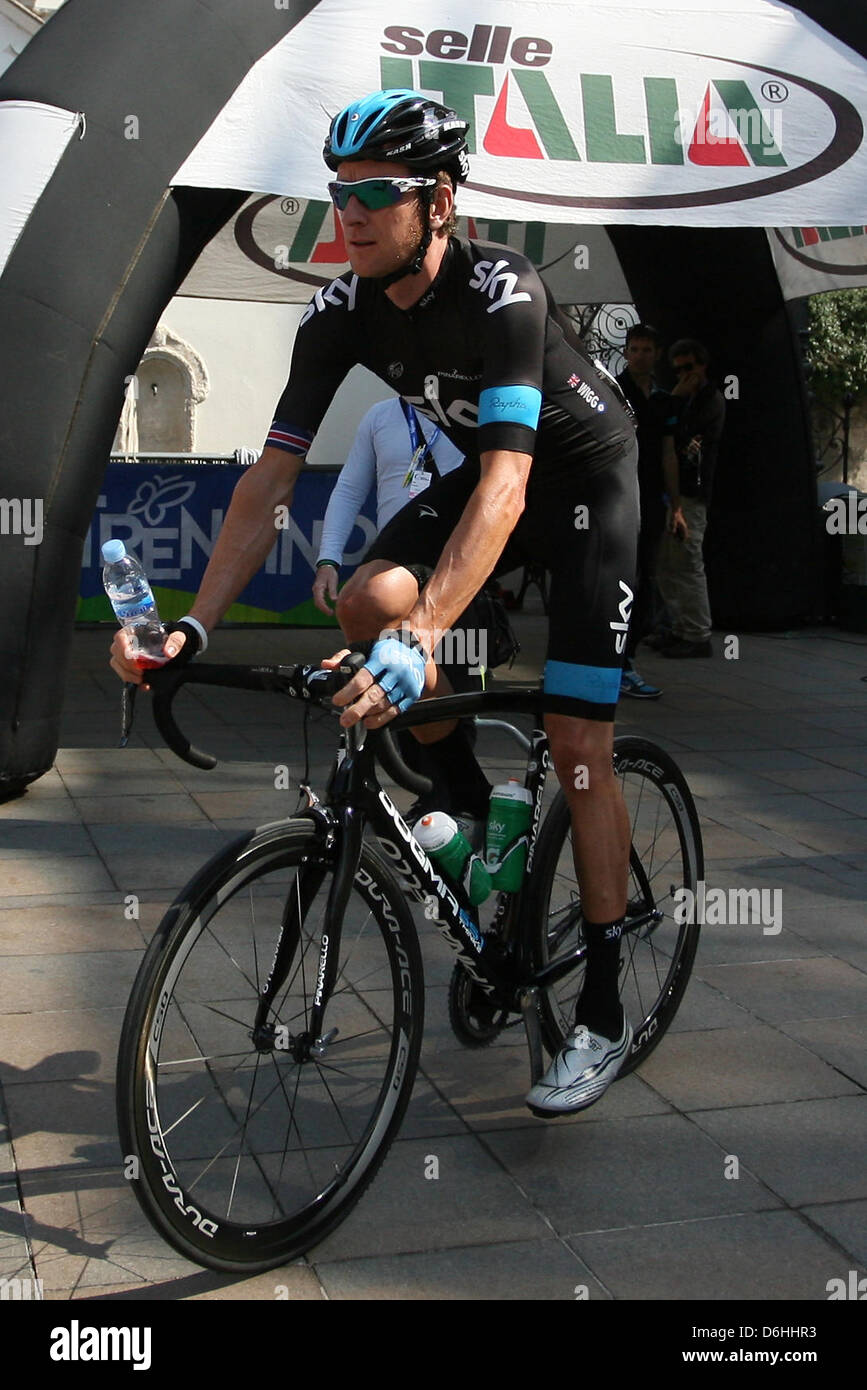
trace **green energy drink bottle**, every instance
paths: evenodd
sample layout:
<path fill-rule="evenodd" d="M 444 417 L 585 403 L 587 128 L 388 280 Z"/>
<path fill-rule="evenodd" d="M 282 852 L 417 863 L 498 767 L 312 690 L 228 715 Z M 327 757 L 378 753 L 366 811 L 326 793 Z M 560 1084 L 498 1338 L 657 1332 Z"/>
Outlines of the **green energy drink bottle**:
<path fill-rule="evenodd" d="M 476 906 L 485 900 L 492 891 L 491 878 L 481 857 L 474 852 L 469 842 L 457 826 L 453 818 L 443 812 L 435 812 L 424 816 L 413 829 L 415 840 L 448 878 L 461 886 L 471 905 Z"/>
<path fill-rule="evenodd" d="M 485 862 L 495 890 L 513 892 L 520 888 L 526 867 L 528 836 L 532 812 L 532 794 L 514 778 L 508 782 L 494 787 L 490 799 L 487 825 Z"/>

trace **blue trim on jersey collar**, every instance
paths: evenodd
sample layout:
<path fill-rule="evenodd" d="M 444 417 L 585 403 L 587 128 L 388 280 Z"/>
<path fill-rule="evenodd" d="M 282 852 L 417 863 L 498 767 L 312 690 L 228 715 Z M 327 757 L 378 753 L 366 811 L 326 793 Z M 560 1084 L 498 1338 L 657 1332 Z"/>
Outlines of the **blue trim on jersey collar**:
<path fill-rule="evenodd" d="M 574 698 L 605 705 L 616 703 L 619 697 L 621 680 L 621 667 L 608 668 L 570 663 L 549 659 L 545 664 L 543 688 L 545 693 Z"/>

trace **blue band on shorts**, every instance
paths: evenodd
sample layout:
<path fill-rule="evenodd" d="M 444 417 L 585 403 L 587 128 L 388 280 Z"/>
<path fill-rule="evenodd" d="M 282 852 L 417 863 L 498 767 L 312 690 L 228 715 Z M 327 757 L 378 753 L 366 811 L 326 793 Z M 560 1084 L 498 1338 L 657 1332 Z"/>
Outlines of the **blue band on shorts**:
<path fill-rule="evenodd" d="M 521 424 L 536 430 L 541 409 L 542 395 L 538 389 L 527 386 L 503 386 L 485 389 L 480 393 L 478 423 L 480 427 L 487 424 L 504 422 Z"/>
<path fill-rule="evenodd" d="M 621 680 L 621 667 L 599 667 L 570 663 L 549 659 L 545 664 L 543 688 L 545 693 L 579 699 L 598 704 L 609 705 L 618 702 Z"/>

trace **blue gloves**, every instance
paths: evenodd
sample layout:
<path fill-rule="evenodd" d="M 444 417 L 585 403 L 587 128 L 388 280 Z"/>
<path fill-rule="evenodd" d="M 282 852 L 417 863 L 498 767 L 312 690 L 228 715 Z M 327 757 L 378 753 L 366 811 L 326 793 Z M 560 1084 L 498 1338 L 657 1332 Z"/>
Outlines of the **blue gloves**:
<path fill-rule="evenodd" d="M 410 645 L 396 637 L 387 637 L 377 641 L 373 646 L 364 668 L 370 671 L 375 681 L 382 689 L 391 703 L 396 706 L 399 712 L 404 712 L 418 699 L 424 688 L 426 656 L 420 644 L 413 638 L 415 645 Z"/>

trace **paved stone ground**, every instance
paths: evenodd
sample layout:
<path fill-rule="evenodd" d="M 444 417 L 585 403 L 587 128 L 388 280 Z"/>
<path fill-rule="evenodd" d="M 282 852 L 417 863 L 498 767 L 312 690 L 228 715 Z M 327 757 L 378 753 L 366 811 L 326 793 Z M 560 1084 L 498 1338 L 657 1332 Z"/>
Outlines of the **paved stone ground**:
<path fill-rule="evenodd" d="M 444 998 L 452 959 L 441 939 L 422 931 L 428 978 L 427 1024 L 420 1077 L 406 1124 L 374 1185 L 345 1224 L 301 1262 L 248 1280 L 213 1275 L 177 1257 L 146 1224 L 123 1177 L 115 1129 L 113 1071 L 122 1011 L 145 941 L 174 892 L 225 837 L 293 809 L 294 795 L 274 790 L 275 763 L 300 771 L 299 713 L 274 699 L 219 692 L 185 696 L 198 740 L 222 758 L 214 773 L 197 773 L 161 748 L 145 711 L 128 750 L 117 750 L 118 685 L 106 666 L 106 633 L 78 632 L 57 766 L 20 799 L 0 808 L 0 1277 L 37 1276 L 49 1299 L 273 1299 L 280 1285 L 292 1299 L 574 1299 L 581 1284 L 593 1299 L 826 1300 L 826 1282 L 867 1268 L 867 947 L 864 932 L 867 879 L 867 638 L 815 630 L 741 637 L 738 659 L 724 659 L 721 633 L 712 662 L 643 658 L 640 670 L 666 687 L 661 702 L 625 704 L 620 729 L 657 737 L 682 763 L 703 819 L 709 886 L 781 889 L 783 926 L 776 936 L 756 925 L 705 927 L 692 983 L 671 1032 L 646 1064 L 580 1117 L 545 1124 L 525 1111 L 526 1056 L 517 1032 L 484 1053 L 461 1050 L 449 1029 Z M 214 659 L 309 659 L 333 649 L 327 633 L 225 633 L 213 643 Z M 531 613 L 516 620 L 525 650 L 512 676 L 530 680 L 538 670 L 544 623 Z M 314 767 L 320 780 L 329 748 L 325 723 L 314 731 Z M 504 773 L 513 751 L 486 743 L 490 772 Z M 140 897 L 140 921 L 126 920 L 123 900 Z M 428 1156 L 439 1159 L 439 1179 L 424 1179 Z"/>

